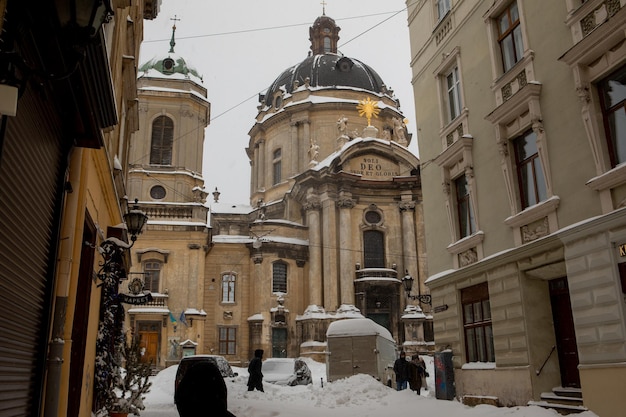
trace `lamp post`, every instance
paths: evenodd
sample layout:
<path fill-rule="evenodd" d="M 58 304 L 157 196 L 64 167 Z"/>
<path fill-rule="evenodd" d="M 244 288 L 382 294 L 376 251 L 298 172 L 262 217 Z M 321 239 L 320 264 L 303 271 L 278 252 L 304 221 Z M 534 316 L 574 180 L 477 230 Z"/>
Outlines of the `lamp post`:
<path fill-rule="evenodd" d="M 120 364 L 117 358 L 117 353 L 125 341 L 123 326 L 125 315 L 122 299 L 118 292 L 120 280 L 124 272 L 124 253 L 130 250 L 147 221 L 148 217 L 144 212 L 139 209 L 138 200 L 135 198 L 135 205 L 123 216 L 131 240 L 130 244 L 114 237 L 109 237 L 100 244 L 100 252 L 103 258 L 97 277 L 101 280 L 102 296 L 101 314 L 96 343 L 96 357 L 94 394 L 97 398 L 97 407 L 110 409 L 111 393 L 114 389 L 113 384 L 113 376 Z"/>
<path fill-rule="evenodd" d="M 414 279 L 410 274 L 409 276 L 408 270 L 405 270 L 405 275 L 402 279 L 402 281 L 407 297 L 412 300 L 418 300 L 419 302 L 431 305 L 432 300 L 431 295 L 426 294 L 425 296 L 420 294 L 416 295 L 411 295 L 410 293 L 413 285 Z"/>

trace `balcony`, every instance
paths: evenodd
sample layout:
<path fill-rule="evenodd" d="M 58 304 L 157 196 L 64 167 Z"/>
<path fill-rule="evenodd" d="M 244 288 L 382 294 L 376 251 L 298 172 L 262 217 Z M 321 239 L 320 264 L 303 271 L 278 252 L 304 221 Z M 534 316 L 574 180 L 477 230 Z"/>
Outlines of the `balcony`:
<path fill-rule="evenodd" d="M 355 271 L 355 282 L 360 282 L 375 281 L 379 282 L 383 281 L 387 281 L 395 283 L 399 283 L 401 282 L 398 278 L 398 274 L 395 269 L 387 268 L 365 268 Z"/>

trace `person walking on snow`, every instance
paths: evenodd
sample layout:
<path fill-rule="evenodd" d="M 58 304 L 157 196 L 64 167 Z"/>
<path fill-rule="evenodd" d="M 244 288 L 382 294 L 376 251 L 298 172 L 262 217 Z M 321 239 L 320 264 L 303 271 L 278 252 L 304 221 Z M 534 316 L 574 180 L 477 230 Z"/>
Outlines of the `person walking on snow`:
<path fill-rule="evenodd" d="M 248 367 L 249 377 L 247 385 L 248 387 L 248 391 L 252 391 L 256 389 L 262 392 L 264 392 L 262 380 L 263 376 L 262 371 L 262 357 L 264 352 L 261 348 L 254 351 L 254 358 L 250 362 Z"/>
<path fill-rule="evenodd" d="M 398 391 L 406 389 L 409 378 L 409 363 L 406 359 L 406 354 L 404 351 L 400 351 L 400 356 L 394 363 L 393 369 L 395 373 L 396 379 L 396 388 Z"/>

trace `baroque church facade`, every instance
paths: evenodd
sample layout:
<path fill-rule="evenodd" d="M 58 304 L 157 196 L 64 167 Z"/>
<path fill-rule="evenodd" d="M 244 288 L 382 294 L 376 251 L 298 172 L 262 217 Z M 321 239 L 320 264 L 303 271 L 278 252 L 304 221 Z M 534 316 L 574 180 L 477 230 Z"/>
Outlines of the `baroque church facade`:
<path fill-rule="evenodd" d="M 327 326 L 336 319 L 368 317 L 389 330 L 402 350 L 424 352 L 434 348 L 431 310 L 424 284 L 426 269 L 419 159 L 407 149 L 412 138 L 408 135 L 398 100 L 372 67 L 336 52 L 340 28 L 324 13 L 310 28 L 311 53 L 304 61 L 282 72 L 259 99 L 258 114 L 249 133 L 250 139 L 246 152 L 251 164 L 250 203 L 233 205 L 222 202 L 216 187 L 208 203 L 202 170 L 204 131 L 210 120 L 210 104 L 200 75 L 175 53 L 174 28 L 169 52 L 142 65 L 138 82 L 139 126 L 129 153 L 129 194 L 150 217 L 143 233 L 133 247 L 130 280 L 141 279 L 153 298 L 148 304 L 128 307 L 129 328 L 140 335 L 145 352 L 144 358 L 160 368 L 174 364 L 187 354 L 220 354 L 235 365 L 246 364 L 255 349 L 264 349 L 267 357 L 309 357 L 325 361 Z M 404 290 L 403 280 L 410 277 L 414 284 L 410 294 Z"/>
<path fill-rule="evenodd" d="M 246 362 L 256 348 L 264 349 L 267 357 L 311 357 L 325 361 L 327 327 L 334 320 L 366 316 L 389 330 L 402 350 L 427 351 L 433 338 L 430 305 L 408 298 L 402 284 L 405 277 L 411 277 L 415 283 L 412 294 L 424 294 L 425 265 L 419 159 L 407 149 L 410 140 L 397 99 L 375 71 L 364 63 L 336 52 L 340 29 L 333 19 L 323 13 L 309 29 L 311 51 L 306 59 L 282 72 L 259 99 L 256 121 L 249 132 L 249 145 L 246 150 L 251 166 L 250 206 L 231 205 L 219 202 L 219 190 L 215 190 L 211 210 L 210 245 L 206 259 L 204 306 L 207 314 L 203 337 L 203 351 L 222 355 L 234 363 Z"/>

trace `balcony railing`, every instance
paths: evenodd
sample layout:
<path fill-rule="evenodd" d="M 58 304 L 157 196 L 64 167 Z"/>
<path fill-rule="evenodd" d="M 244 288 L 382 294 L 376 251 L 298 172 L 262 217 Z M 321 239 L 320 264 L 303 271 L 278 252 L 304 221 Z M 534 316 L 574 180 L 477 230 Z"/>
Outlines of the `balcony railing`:
<path fill-rule="evenodd" d="M 394 280 L 400 282 L 398 278 L 398 274 L 396 270 L 389 268 L 364 268 L 356 271 L 355 274 L 355 280 L 359 281 L 370 280 Z"/>

